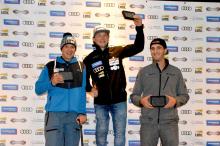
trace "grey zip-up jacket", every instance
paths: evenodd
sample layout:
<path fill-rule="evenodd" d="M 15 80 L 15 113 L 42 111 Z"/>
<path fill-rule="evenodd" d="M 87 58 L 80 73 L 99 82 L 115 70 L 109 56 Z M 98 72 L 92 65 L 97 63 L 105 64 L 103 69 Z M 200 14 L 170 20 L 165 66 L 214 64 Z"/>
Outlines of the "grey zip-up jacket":
<path fill-rule="evenodd" d="M 140 122 L 143 123 L 150 123 L 152 124 L 157 123 L 164 124 L 173 123 L 178 123 L 179 118 L 178 115 L 177 107 L 179 107 L 185 104 L 186 104 L 189 99 L 189 96 L 187 90 L 181 71 L 176 67 L 169 64 L 168 60 L 166 60 L 166 65 L 162 72 L 160 70 L 158 64 L 154 63 L 143 68 L 139 71 L 132 94 L 131 95 L 131 100 L 134 105 L 141 107 L 141 115 Z M 141 105 L 140 104 L 140 99 L 143 97 L 148 96 L 150 95 L 155 96 L 168 95 L 173 97 L 176 98 L 177 103 L 176 103 L 175 107 L 166 109 L 164 108 L 152 108 L 154 109 L 145 108 Z"/>

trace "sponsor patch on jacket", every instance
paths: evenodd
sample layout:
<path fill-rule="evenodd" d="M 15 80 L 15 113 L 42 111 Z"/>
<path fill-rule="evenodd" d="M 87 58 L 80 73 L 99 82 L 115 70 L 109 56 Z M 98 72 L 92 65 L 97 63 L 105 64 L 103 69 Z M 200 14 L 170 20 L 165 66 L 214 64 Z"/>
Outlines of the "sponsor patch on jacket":
<path fill-rule="evenodd" d="M 98 61 L 92 64 L 92 68 L 94 68 L 103 64 L 102 61 Z"/>
<path fill-rule="evenodd" d="M 120 68 L 119 63 L 119 58 L 114 58 L 114 57 L 110 59 L 109 60 L 110 69 L 112 70 L 118 70 Z"/>

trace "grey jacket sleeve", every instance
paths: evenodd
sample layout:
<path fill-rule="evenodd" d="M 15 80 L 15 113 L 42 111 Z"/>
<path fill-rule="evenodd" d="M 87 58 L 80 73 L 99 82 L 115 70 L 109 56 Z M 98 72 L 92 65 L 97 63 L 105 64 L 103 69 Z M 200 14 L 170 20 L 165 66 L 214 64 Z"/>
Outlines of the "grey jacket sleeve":
<path fill-rule="evenodd" d="M 136 78 L 136 81 L 134 86 L 133 91 L 130 97 L 132 103 L 137 106 L 139 107 L 143 106 L 140 104 L 140 100 L 143 92 L 143 87 L 141 81 L 142 76 L 141 75 L 141 70 L 140 70 Z"/>
<path fill-rule="evenodd" d="M 176 107 L 179 107 L 184 105 L 188 102 L 189 98 L 189 97 L 186 85 L 183 78 L 181 71 L 179 71 L 179 79 L 177 87 L 177 94 L 176 101 L 177 99 Z"/>

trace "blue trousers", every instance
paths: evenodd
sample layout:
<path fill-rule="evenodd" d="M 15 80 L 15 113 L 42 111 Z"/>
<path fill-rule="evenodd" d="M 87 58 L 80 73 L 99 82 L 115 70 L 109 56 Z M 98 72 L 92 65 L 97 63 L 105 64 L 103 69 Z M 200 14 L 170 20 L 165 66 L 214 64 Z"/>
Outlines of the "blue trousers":
<path fill-rule="evenodd" d="M 109 114 L 111 114 L 112 118 L 113 127 L 114 135 L 114 146 L 125 146 L 125 134 L 126 130 L 127 112 L 127 104 L 126 102 L 122 102 L 120 103 L 109 105 L 99 105 L 95 104 L 96 122 L 96 142 L 97 146 L 107 146 L 107 138 L 109 127 L 109 118 L 110 120 Z"/>
<path fill-rule="evenodd" d="M 46 142 L 45 146 L 77 146 L 79 145 L 80 135 L 80 128 L 77 122 L 76 121 L 77 114 L 73 112 L 47 112 L 45 115 L 45 138 Z"/>

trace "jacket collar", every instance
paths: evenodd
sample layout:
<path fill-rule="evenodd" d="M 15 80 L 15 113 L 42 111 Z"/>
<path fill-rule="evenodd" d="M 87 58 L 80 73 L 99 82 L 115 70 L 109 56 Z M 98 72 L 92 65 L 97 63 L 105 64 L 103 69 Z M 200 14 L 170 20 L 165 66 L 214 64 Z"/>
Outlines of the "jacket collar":
<path fill-rule="evenodd" d="M 108 44 L 107 46 L 103 51 L 98 45 L 94 43 L 93 46 L 94 51 L 97 51 L 99 53 L 105 53 L 103 54 L 108 53 L 109 47 L 108 49 Z"/>
<path fill-rule="evenodd" d="M 158 69 L 161 73 L 163 71 L 168 67 L 169 63 L 169 60 L 167 59 L 165 59 L 165 66 L 162 71 L 160 69 L 158 63 L 153 63 Z"/>

